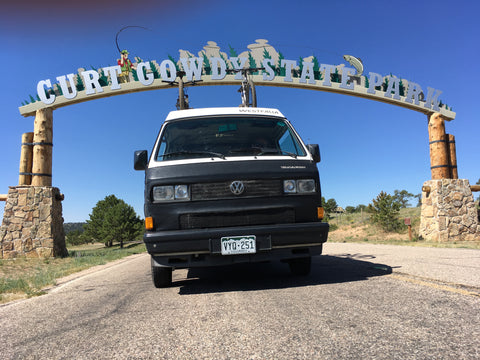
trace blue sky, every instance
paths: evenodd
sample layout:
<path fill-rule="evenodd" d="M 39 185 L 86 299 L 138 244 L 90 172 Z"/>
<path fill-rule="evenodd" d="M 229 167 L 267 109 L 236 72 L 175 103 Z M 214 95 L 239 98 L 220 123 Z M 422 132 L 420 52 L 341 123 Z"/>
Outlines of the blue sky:
<path fill-rule="evenodd" d="M 150 29 L 129 28 L 119 35 L 120 46 L 143 59 L 162 61 L 171 55 L 177 59 L 179 48 L 197 53 L 210 41 L 215 41 L 225 52 L 231 45 L 239 54 L 257 39 L 266 39 L 289 60 L 314 55 L 324 64 L 345 63 L 341 55 L 349 54 L 362 58 L 367 73 L 390 74 L 443 91 L 440 98 L 457 112 L 456 120 L 446 123 L 447 132 L 456 136 L 459 177 L 475 184 L 480 177 L 480 121 L 476 106 L 479 77 L 476 68 L 480 52 L 479 2 L 470 1 L 299 1 L 152 1 L 87 1 L 78 2 L 25 0 L 27 1 L 0 5 L 0 41 L 3 58 L 0 127 L 0 193 L 7 193 L 9 186 L 18 185 L 21 133 L 33 131 L 33 117 L 21 117 L 18 108 L 23 101 L 36 92 L 37 82 L 73 72 L 80 68 L 98 68 L 115 64 L 118 57 L 114 36 L 123 26 L 136 25 Z M 305 141 L 320 144 L 322 159 L 319 167 L 324 198 L 336 198 L 340 206 L 368 204 L 382 191 L 393 193 L 395 189 L 405 189 L 414 194 L 420 193 L 423 182 L 431 178 L 426 115 L 379 102 L 330 93 L 285 88 L 257 87 L 259 106 L 279 108 L 291 121 Z M 174 110 L 178 92 L 171 89 L 117 96 L 69 106 L 54 111 L 53 185 L 65 194 L 63 213 L 65 222 L 86 221 L 97 201 L 112 193 L 125 200 L 143 217 L 143 172 L 133 171 L 133 150 L 151 149 L 161 123 L 169 111 Z M 236 86 L 190 87 L 188 93 L 192 107 L 236 106 L 241 102 Z M 0 203 L 0 217 L 5 204 Z"/>

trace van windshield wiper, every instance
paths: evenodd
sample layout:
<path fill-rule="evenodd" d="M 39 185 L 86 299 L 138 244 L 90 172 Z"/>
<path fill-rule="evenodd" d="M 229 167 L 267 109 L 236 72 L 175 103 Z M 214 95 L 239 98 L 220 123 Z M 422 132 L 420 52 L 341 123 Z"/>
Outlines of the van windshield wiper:
<path fill-rule="evenodd" d="M 264 149 L 259 153 L 257 155 L 276 154 L 283 155 L 287 155 L 296 159 L 297 158 L 297 154 L 296 154 L 282 150 L 270 149 Z"/>
<path fill-rule="evenodd" d="M 259 152 L 255 155 L 265 155 L 269 154 L 280 155 L 287 155 L 292 157 L 296 159 L 298 155 L 284 150 L 273 148 L 255 148 L 259 150 Z"/>
<path fill-rule="evenodd" d="M 282 150 L 281 150 L 274 148 L 273 148 L 251 147 L 250 148 L 246 148 L 240 149 L 230 150 L 230 153 L 253 153 L 255 156 L 272 154 L 275 155 L 287 155 L 292 157 L 296 159 L 298 155 L 293 153 Z"/>
<path fill-rule="evenodd" d="M 169 156 L 186 155 L 208 155 L 214 157 L 218 157 L 222 159 L 225 159 L 225 155 L 224 155 L 220 153 L 208 151 L 175 151 L 177 152 L 172 152 L 164 154 L 158 156 L 164 158 Z"/>

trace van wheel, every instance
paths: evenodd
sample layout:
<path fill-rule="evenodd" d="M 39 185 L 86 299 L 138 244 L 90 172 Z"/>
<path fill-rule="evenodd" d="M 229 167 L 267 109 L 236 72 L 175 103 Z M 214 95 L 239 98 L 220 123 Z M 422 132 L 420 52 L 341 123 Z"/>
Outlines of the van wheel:
<path fill-rule="evenodd" d="M 172 268 L 170 267 L 162 267 L 154 266 L 152 260 L 152 264 L 151 269 L 153 282 L 155 287 L 158 288 L 163 288 L 171 286 L 172 282 Z"/>
<path fill-rule="evenodd" d="M 303 258 L 299 258 L 291 259 L 288 261 L 292 275 L 302 276 L 305 276 L 309 274 L 311 270 L 311 257 L 307 257 Z"/>

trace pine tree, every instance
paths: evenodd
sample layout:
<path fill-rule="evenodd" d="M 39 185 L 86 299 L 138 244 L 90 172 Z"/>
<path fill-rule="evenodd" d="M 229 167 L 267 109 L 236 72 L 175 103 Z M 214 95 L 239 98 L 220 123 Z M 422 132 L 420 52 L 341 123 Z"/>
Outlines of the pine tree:
<path fill-rule="evenodd" d="M 394 201 L 400 204 L 400 208 L 407 208 L 409 205 L 409 198 L 415 197 L 414 196 L 414 194 L 407 192 L 409 191 L 403 190 L 394 190 L 394 194 L 393 197 Z"/>
<path fill-rule="evenodd" d="M 82 79 L 80 75 L 78 75 L 76 76 L 77 80 L 75 85 L 77 90 L 77 91 L 81 91 L 85 90 L 85 87 Z"/>
<path fill-rule="evenodd" d="M 321 199 L 322 205 L 324 209 L 327 220 L 329 218 L 331 213 L 334 212 L 338 205 L 335 199 L 333 198 L 326 200 L 323 196 Z"/>
<path fill-rule="evenodd" d="M 141 234 L 142 230 L 142 222 L 135 212 L 133 208 L 122 200 L 113 195 L 109 195 L 97 203 L 93 209 L 89 219 L 84 226 L 85 235 L 94 241 L 104 243 L 106 247 L 112 247 L 114 241 L 120 242 L 122 248 L 124 242 L 133 240 Z"/>
<path fill-rule="evenodd" d="M 264 59 L 271 59 L 271 56 L 266 48 L 264 48 L 264 52 L 263 53 Z"/>
<path fill-rule="evenodd" d="M 238 55 L 237 53 L 231 45 L 229 45 L 229 53 L 230 57 L 237 57 Z"/>
<path fill-rule="evenodd" d="M 320 70 L 320 65 L 318 60 L 314 55 L 313 60 L 313 64 L 314 76 L 315 80 L 322 80 L 322 74 Z"/>
<path fill-rule="evenodd" d="M 400 79 L 399 86 L 399 92 L 400 96 L 405 96 L 405 87 L 402 81 L 402 79 Z"/>
<path fill-rule="evenodd" d="M 204 61 L 203 60 L 205 72 L 206 75 L 211 75 L 212 71 L 210 70 L 212 69 L 210 63 L 210 62 L 205 52 L 202 53 L 203 57 Z"/>
<path fill-rule="evenodd" d="M 220 55 L 220 58 L 224 61 L 226 65 L 226 68 L 227 70 L 231 67 L 227 58 L 225 58 L 225 57 L 222 52 Z"/>
<path fill-rule="evenodd" d="M 108 81 L 108 77 L 105 74 L 102 68 L 99 73 L 99 83 L 102 87 L 107 86 L 109 85 Z M 96 68 L 95 70 L 97 71 Z"/>
<path fill-rule="evenodd" d="M 300 77 L 300 76 L 303 71 L 303 60 L 300 56 L 299 61 L 299 66 L 298 75 L 299 73 L 298 77 Z"/>
<path fill-rule="evenodd" d="M 334 82 L 339 83 L 341 82 L 341 78 L 337 68 L 335 68 L 335 72 L 332 74 L 331 75 L 331 81 Z"/>
<path fill-rule="evenodd" d="M 378 198 L 372 200 L 372 203 L 368 205 L 368 211 L 372 213 L 371 218 L 372 223 L 378 224 L 383 230 L 390 232 L 398 232 L 402 228 L 402 224 L 398 218 L 399 212 L 401 206 L 399 202 L 395 201 L 394 196 L 390 195 L 383 191 L 376 197 Z"/>
<path fill-rule="evenodd" d="M 158 79 L 160 78 L 160 74 L 153 61 L 148 62 L 150 63 L 150 67 L 154 76 L 154 79 Z"/>
<path fill-rule="evenodd" d="M 390 78 L 386 77 L 383 84 L 382 85 L 383 92 L 386 92 L 388 87 L 389 82 L 388 79 Z"/>
<path fill-rule="evenodd" d="M 175 60 L 171 55 L 168 55 L 168 59 L 174 63 L 175 65 L 175 66 L 177 72 L 181 70 L 179 67 L 179 66 Z"/>
<path fill-rule="evenodd" d="M 257 66 L 255 60 L 250 52 L 248 54 L 248 58 L 249 68 L 252 69 L 256 68 Z M 254 74 L 256 74 L 259 72 L 254 72 Z"/>

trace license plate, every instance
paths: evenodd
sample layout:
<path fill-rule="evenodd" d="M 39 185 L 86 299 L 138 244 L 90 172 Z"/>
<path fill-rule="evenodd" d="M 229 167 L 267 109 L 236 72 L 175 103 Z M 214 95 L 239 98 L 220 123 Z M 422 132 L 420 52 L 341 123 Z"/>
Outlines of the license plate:
<path fill-rule="evenodd" d="M 244 236 L 222 237 L 221 240 L 221 251 L 222 255 L 228 255 L 243 254 L 256 253 L 256 235 L 250 235 L 248 236 Z"/>

